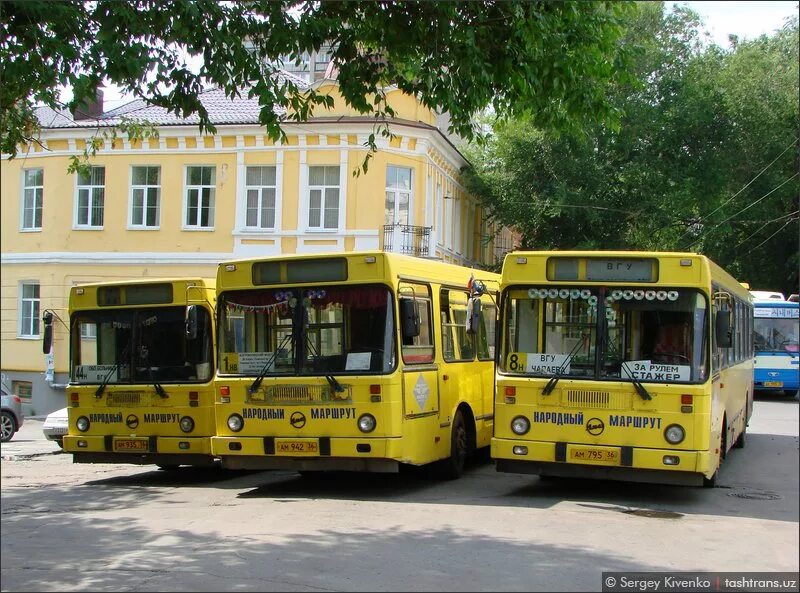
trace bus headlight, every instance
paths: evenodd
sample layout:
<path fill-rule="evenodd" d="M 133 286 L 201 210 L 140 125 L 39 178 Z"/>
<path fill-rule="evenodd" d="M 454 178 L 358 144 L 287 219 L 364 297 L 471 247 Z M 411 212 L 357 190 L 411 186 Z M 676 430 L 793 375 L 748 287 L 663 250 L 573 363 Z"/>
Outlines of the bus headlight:
<path fill-rule="evenodd" d="M 672 424 L 667 427 L 664 432 L 664 436 L 667 441 L 671 444 L 676 445 L 680 443 L 684 440 L 685 436 L 685 431 L 682 426 L 676 424 Z"/>
<path fill-rule="evenodd" d="M 376 427 L 376 419 L 370 414 L 364 414 L 359 417 L 358 422 L 358 427 L 362 432 L 367 433 L 372 432 Z"/>
<path fill-rule="evenodd" d="M 90 428 L 90 423 L 87 417 L 81 415 L 76 421 L 76 426 L 80 432 L 85 432 Z"/>
<path fill-rule="evenodd" d="M 240 415 L 236 414 L 232 414 L 227 420 L 227 424 L 229 429 L 233 432 L 238 432 L 242 430 L 244 424 L 243 419 Z"/>
<path fill-rule="evenodd" d="M 188 433 L 192 432 L 195 426 L 194 420 L 191 417 L 185 416 L 180 419 L 179 423 L 180 427 L 183 432 Z"/>
<path fill-rule="evenodd" d="M 530 421 L 524 416 L 518 416 L 513 418 L 511 422 L 511 431 L 518 435 L 523 435 L 527 433 L 530 429 Z"/>

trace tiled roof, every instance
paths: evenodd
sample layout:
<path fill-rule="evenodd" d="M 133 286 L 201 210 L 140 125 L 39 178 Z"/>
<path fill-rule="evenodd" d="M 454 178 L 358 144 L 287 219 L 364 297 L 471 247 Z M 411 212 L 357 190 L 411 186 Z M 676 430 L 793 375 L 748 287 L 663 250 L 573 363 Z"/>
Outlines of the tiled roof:
<path fill-rule="evenodd" d="M 118 125 L 122 117 L 145 120 L 159 126 L 178 125 L 198 125 L 200 120 L 198 115 L 194 114 L 184 118 L 168 111 L 162 107 L 148 105 L 143 99 L 136 99 L 126 104 L 106 112 L 99 119 L 89 118 L 76 121 L 68 110 L 54 110 L 48 107 L 38 107 L 35 112 L 43 129 L 108 127 Z M 241 89 L 239 97 L 232 99 L 226 96 L 223 90 L 217 88 L 204 91 L 198 97 L 207 111 L 209 119 L 213 124 L 258 124 L 261 108 L 257 97 L 248 98 L 248 89 Z M 301 89 L 308 87 L 308 82 L 290 73 L 282 71 L 278 76 L 290 80 Z M 280 117 L 285 116 L 285 109 L 276 105 L 273 110 Z"/>

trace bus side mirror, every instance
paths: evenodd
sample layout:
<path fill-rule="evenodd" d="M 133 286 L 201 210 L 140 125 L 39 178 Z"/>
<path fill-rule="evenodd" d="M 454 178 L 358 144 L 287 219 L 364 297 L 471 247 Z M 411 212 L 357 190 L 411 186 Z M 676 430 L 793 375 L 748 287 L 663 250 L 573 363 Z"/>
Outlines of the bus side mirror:
<path fill-rule="evenodd" d="M 402 337 L 407 339 L 419 336 L 420 332 L 420 316 L 418 303 L 415 299 L 401 298 L 399 301 L 400 317 Z"/>
<path fill-rule="evenodd" d="M 44 332 L 43 333 L 43 353 L 48 355 L 51 351 L 53 338 L 53 328 L 52 324 L 53 318 L 53 313 L 50 311 L 44 311 L 42 316 Z"/>
<path fill-rule="evenodd" d="M 716 346 L 723 348 L 728 348 L 732 346 L 732 341 L 731 320 L 730 311 L 726 310 L 717 310 L 715 318 L 715 330 Z"/>
<path fill-rule="evenodd" d="M 186 320 L 186 338 L 191 340 L 196 339 L 198 330 L 198 309 L 197 305 L 189 305 L 187 309 Z"/>

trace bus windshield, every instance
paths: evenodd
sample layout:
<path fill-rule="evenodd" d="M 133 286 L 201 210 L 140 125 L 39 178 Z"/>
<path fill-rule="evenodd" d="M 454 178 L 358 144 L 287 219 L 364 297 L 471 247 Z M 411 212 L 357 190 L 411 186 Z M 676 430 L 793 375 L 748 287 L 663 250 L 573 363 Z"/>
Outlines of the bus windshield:
<path fill-rule="evenodd" d="M 765 318 L 755 317 L 754 322 L 754 347 L 757 352 L 785 352 L 798 353 L 798 340 L 800 321 L 797 317 L 793 318 L 781 318 L 775 317 Z M 773 309 L 770 311 L 782 311 L 779 309 Z"/>
<path fill-rule="evenodd" d="M 692 289 L 654 290 L 640 288 L 524 286 L 513 287 L 506 292 L 502 349 L 500 367 L 503 372 L 541 377 L 583 378 L 671 383 L 699 382 L 705 379 L 707 371 L 707 300 L 699 291 Z"/>
<path fill-rule="evenodd" d="M 150 308 L 80 311 L 72 315 L 71 381 L 78 384 L 141 384 L 189 382 L 206 382 L 212 377 L 212 326 L 209 311 L 200 309 L 197 337 L 188 340 L 186 333 L 186 310 L 183 306 Z"/>
<path fill-rule="evenodd" d="M 389 373 L 395 366 L 395 331 L 391 292 L 387 287 L 379 285 L 350 285 L 344 286 L 235 290 L 220 295 L 219 338 L 220 373 L 248 376 L 366 374 Z"/>

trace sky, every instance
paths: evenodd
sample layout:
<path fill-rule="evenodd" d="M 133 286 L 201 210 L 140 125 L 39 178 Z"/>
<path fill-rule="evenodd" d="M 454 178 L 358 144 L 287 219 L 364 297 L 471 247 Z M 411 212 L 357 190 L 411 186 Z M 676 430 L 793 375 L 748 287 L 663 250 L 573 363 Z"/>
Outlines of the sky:
<path fill-rule="evenodd" d="M 728 35 L 735 34 L 742 40 L 752 40 L 763 34 L 770 34 L 783 25 L 786 17 L 798 14 L 798 0 L 763 1 L 737 0 L 704 0 L 700 1 L 667 1 L 666 6 L 671 7 L 677 4 L 687 5 L 702 16 L 707 31 L 711 36 L 711 41 L 724 48 L 729 48 Z M 111 109 L 132 100 L 122 97 L 115 87 L 106 87 L 104 91 L 105 110 Z"/>
<path fill-rule="evenodd" d="M 707 1 L 666 1 L 667 6 L 687 5 L 700 15 L 713 42 L 724 48 L 729 48 L 728 35 L 735 34 L 742 40 L 752 40 L 763 34 L 770 34 L 782 26 L 786 17 L 798 14 L 798 0 L 762 1 L 739 1 L 725 0 Z"/>

